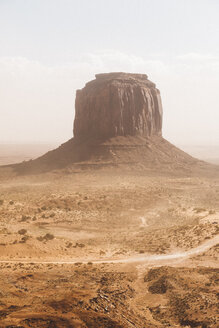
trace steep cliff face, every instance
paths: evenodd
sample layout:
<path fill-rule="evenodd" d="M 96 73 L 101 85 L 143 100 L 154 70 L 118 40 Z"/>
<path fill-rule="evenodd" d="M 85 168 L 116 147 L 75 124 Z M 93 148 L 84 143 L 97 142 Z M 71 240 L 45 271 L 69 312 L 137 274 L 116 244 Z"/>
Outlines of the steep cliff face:
<path fill-rule="evenodd" d="M 96 79 L 87 83 L 83 89 L 77 91 L 75 105 L 74 137 L 79 140 L 94 139 L 100 139 L 104 140 L 112 137 L 121 136 L 142 136 L 146 137 L 162 135 L 162 107 L 160 93 L 155 84 L 148 80 L 147 75 L 141 74 L 117 73 L 96 74 Z"/>

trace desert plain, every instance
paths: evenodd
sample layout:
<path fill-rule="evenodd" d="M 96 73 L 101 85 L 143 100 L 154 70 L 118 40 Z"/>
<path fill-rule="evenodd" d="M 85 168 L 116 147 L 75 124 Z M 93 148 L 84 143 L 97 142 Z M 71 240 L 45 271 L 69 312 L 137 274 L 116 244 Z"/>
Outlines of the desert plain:
<path fill-rule="evenodd" d="M 7 170 L 1 170 L 0 185 L 0 328 L 55 327 L 218 327 L 217 314 L 218 295 L 219 193 L 219 174 L 185 175 L 141 170 L 133 168 L 101 168 L 97 169 L 64 169 L 36 175 L 13 175 Z"/>

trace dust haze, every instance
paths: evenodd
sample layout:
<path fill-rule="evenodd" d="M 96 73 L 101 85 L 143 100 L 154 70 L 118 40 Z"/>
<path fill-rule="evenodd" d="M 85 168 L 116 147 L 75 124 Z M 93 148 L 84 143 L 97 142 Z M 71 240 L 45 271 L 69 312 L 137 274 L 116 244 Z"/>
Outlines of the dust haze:
<path fill-rule="evenodd" d="M 171 144 L 162 137 L 162 106 L 157 88 L 145 75 L 120 73 L 98 75 L 77 93 L 73 138 L 55 149 L 50 145 L 2 145 L 2 150 L 0 174 L 0 234 L 1 238 L 0 253 L 1 327 L 163 327 L 167 325 L 175 327 L 217 327 L 216 305 L 218 264 L 219 182 L 219 166 L 195 158 Z M 116 115 L 113 122 L 107 115 Z M 154 101 L 146 102 L 150 94 Z M 103 128 L 105 119 L 108 128 Z M 147 117 L 149 110 L 153 115 Z M 201 153 L 208 157 L 210 153 Z"/>
<path fill-rule="evenodd" d="M 135 0 L 87 1 L 26 1 L 0 1 L 0 35 L 1 43 L 0 66 L 0 310 L 0 328 L 161 328 L 165 327 L 218 328 L 219 234 L 219 161 L 218 108 L 219 66 L 217 34 L 218 29 L 218 4 L 213 1 Z"/>

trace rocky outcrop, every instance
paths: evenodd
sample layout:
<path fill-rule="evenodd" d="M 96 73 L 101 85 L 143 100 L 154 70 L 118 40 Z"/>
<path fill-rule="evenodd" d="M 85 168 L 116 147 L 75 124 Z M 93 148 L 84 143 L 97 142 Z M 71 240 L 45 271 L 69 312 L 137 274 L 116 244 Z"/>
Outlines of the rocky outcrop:
<path fill-rule="evenodd" d="M 97 74 L 95 80 L 88 82 L 84 88 L 77 91 L 75 105 L 74 138 L 79 140 L 96 139 L 105 140 L 112 137 L 121 136 L 141 136 L 146 137 L 162 135 L 162 107 L 160 93 L 155 84 L 148 80 L 147 75 L 143 74 L 115 73 L 107 73 L 105 74 Z"/>

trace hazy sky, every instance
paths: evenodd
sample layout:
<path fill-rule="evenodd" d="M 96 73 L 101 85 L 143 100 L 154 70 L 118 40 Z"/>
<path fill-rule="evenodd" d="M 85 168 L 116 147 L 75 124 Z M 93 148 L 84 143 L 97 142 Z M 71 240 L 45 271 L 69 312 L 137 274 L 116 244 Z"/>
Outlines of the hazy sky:
<path fill-rule="evenodd" d="M 63 142 L 72 137 L 72 128 L 74 113 L 75 90 L 83 87 L 88 80 L 93 79 L 95 73 L 117 71 L 146 73 L 161 91 L 164 113 L 163 135 L 174 143 L 213 144 L 219 143 L 219 0 L 0 0 L 0 143 L 7 142 L 28 143 L 37 142 Z"/>

